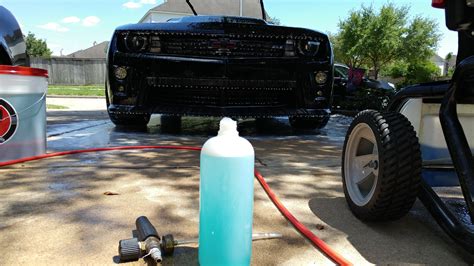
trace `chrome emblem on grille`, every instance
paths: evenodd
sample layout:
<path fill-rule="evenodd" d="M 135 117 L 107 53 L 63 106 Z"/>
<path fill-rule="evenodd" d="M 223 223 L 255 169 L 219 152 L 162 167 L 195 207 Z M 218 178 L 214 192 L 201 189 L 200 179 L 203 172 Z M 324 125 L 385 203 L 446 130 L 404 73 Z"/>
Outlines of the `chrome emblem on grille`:
<path fill-rule="evenodd" d="M 232 50 L 238 47 L 239 41 L 235 40 L 231 40 L 227 38 L 222 38 L 220 39 L 211 39 L 209 42 L 210 49 L 211 48 L 216 50 L 215 54 L 219 55 L 230 55 Z"/>

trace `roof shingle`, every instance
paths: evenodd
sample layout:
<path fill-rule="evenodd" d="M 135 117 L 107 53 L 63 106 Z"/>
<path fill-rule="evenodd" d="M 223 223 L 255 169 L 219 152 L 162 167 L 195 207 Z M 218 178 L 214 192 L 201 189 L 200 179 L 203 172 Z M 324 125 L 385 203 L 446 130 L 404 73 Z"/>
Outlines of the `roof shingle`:
<path fill-rule="evenodd" d="M 66 57 L 79 58 L 106 58 L 107 49 L 109 44 L 109 41 L 105 41 L 100 43 L 86 49 L 77 51 L 66 56 Z"/>

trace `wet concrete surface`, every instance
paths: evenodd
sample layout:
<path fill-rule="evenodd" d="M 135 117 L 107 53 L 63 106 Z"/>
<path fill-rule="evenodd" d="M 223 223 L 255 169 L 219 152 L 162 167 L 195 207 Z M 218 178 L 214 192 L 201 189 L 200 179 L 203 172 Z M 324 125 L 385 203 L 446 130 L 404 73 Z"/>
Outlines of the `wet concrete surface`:
<path fill-rule="evenodd" d="M 142 214 L 148 216 L 161 234 L 172 233 L 178 239 L 196 238 L 198 231 L 199 193 L 199 153 L 191 151 L 150 150 L 146 151 L 126 151 L 76 155 L 28 163 L 0 169 L 0 265 L 108 265 L 117 263 L 117 246 L 120 239 L 131 238 L 135 219 Z M 340 174 L 340 157 L 346 129 L 352 118 L 337 115 L 332 117 L 327 127 L 319 131 L 294 132 L 289 125 L 287 119 L 243 120 L 239 122 L 239 131 L 254 145 L 256 152 L 256 166 L 266 178 L 268 183 L 286 206 L 300 221 L 347 259 L 357 265 L 372 264 L 410 264 L 463 265 L 471 263 L 473 259 L 457 247 L 439 228 L 419 201 L 407 216 L 398 221 L 381 224 L 365 224 L 356 219 L 349 210 L 344 199 Z M 200 146 L 217 132 L 218 119 L 202 118 L 184 118 L 181 130 L 165 131 L 158 116 L 154 116 L 146 129 L 129 130 L 113 127 L 102 109 L 83 112 L 48 112 L 48 151 L 57 151 L 98 147 L 130 145 L 175 145 Z M 258 241 L 253 244 L 252 265 L 331 265 L 332 263 L 299 234 L 278 212 L 259 185 L 255 182 L 254 232 L 279 232 L 284 236 L 281 240 Z M 177 248 L 175 256 L 164 260 L 164 265 L 197 265 L 197 246 L 190 245 Z M 454 199 L 459 198 L 459 190 L 453 190 L 447 194 Z M 113 192 L 119 195 L 107 196 L 103 192 Z M 143 261 L 129 264 L 144 265 Z"/>

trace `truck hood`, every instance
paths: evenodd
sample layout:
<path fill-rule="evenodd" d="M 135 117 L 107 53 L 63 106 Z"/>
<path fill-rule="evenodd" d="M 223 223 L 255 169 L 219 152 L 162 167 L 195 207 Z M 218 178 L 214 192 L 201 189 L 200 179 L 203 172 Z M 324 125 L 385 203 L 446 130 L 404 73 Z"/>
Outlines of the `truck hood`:
<path fill-rule="evenodd" d="M 148 31 L 179 32 L 191 32 L 209 34 L 246 34 L 285 37 L 299 37 L 304 36 L 304 38 L 310 37 L 312 38 L 316 37 L 322 41 L 327 41 L 327 35 L 318 31 L 302 28 L 278 26 L 270 24 L 261 19 L 242 17 L 220 16 L 189 16 L 176 19 L 172 19 L 167 22 L 159 23 L 146 23 L 130 24 L 118 27 L 115 31 Z"/>

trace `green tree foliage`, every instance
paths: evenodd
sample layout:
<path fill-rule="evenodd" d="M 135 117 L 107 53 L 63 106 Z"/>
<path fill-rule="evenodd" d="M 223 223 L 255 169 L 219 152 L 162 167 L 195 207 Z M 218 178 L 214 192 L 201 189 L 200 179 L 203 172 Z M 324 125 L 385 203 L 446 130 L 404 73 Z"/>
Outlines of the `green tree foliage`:
<path fill-rule="evenodd" d="M 409 61 L 401 60 L 396 62 L 392 64 L 383 71 L 384 75 L 390 76 L 394 78 L 400 78 L 401 82 L 397 84 L 399 88 L 404 87 L 408 85 L 431 81 L 440 75 L 440 69 L 432 61 L 425 59 L 424 60 L 414 61 Z"/>
<path fill-rule="evenodd" d="M 28 32 L 28 34 L 25 38 L 27 48 L 27 52 L 29 56 L 34 57 L 39 57 L 48 58 L 52 55 L 52 51 L 49 49 L 45 40 L 37 38 L 34 33 Z"/>
<path fill-rule="evenodd" d="M 341 57 L 337 59 L 353 67 L 361 67 L 367 59 L 366 54 L 365 43 L 361 40 L 366 38 L 368 31 L 366 25 L 368 26 L 371 15 L 369 14 L 371 11 L 363 6 L 361 12 L 351 12 L 349 17 L 344 21 L 340 21 L 339 24 L 340 31 L 334 38 L 335 43 L 333 43 L 339 57 Z"/>
<path fill-rule="evenodd" d="M 450 62 L 454 56 L 452 52 L 450 52 L 446 55 L 445 59 L 446 65 L 445 65 L 448 69 L 446 73 L 447 78 L 448 77 L 452 77 L 452 76 L 454 73 L 456 65 L 454 64 L 450 64 Z"/>
<path fill-rule="evenodd" d="M 445 60 L 447 61 L 451 60 L 453 56 L 453 54 L 454 53 L 450 52 L 446 55 Z"/>
<path fill-rule="evenodd" d="M 336 35 L 332 37 L 336 59 L 353 67 L 365 67 L 373 70 L 376 80 L 380 72 L 390 67 L 395 70 L 418 71 L 429 69 L 427 61 L 433 54 L 436 47 L 439 41 L 440 36 L 437 32 L 437 25 L 435 21 L 418 16 L 411 20 L 409 18 L 409 7 L 398 7 L 391 3 L 387 3 L 377 13 L 372 6 L 362 6 L 359 10 L 351 11 L 348 18 L 339 22 L 339 31 Z M 392 66 L 396 62 L 398 65 Z"/>
<path fill-rule="evenodd" d="M 366 33 L 362 39 L 363 53 L 374 71 L 375 80 L 377 79 L 380 71 L 383 66 L 399 58 L 403 41 L 404 24 L 406 20 L 407 7 L 397 8 L 391 4 L 382 7 L 379 14 L 375 13 L 372 8 L 366 8 L 362 13 L 366 16 L 367 26 Z"/>
<path fill-rule="evenodd" d="M 403 59 L 409 62 L 412 61 L 422 61 L 428 59 L 434 55 L 434 50 L 436 49 L 441 35 L 437 31 L 438 26 L 436 22 L 430 19 L 424 18 L 418 16 L 414 18 L 410 25 L 407 28 L 404 34 L 402 45 L 401 54 Z"/>

